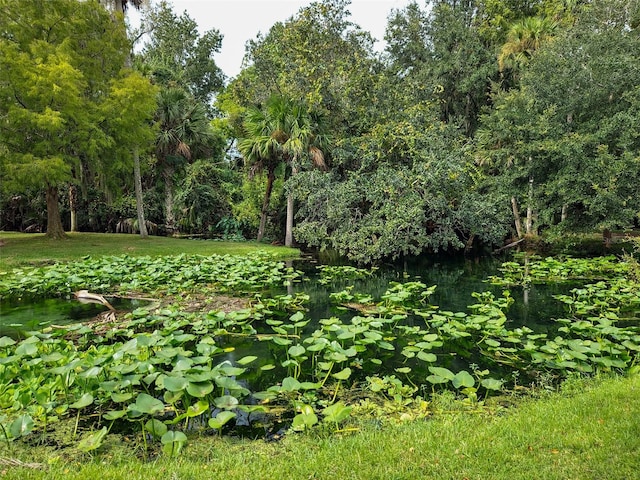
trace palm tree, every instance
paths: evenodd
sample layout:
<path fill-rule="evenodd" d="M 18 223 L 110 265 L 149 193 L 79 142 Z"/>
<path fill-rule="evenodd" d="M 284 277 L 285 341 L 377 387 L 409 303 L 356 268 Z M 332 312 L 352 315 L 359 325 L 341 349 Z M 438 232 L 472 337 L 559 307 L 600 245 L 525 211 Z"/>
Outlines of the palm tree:
<path fill-rule="evenodd" d="M 173 87 L 161 90 L 158 100 L 158 108 L 156 114 L 156 120 L 159 126 L 159 132 L 156 138 L 156 157 L 165 183 L 165 219 L 168 232 L 175 228 L 175 219 L 173 211 L 173 181 L 176 167 L 191 159 L 196 149 L 205 147 L 212 139 L 211 129 L 205 108 L 201 103 L 196 101 L 182 89 Z"/>
<path fill-rule="evenodd" d="M 507 36 L 507 41 L 502 47 L 498 59 L 500 71 L 510 68 L 516 70 L 520 70 L 527 64 L 534 53 L 545 42 L 552 38 L 558 25 L 552 20 L 546 17 L 527 17 L 518 21 L 511 26 Z"/>
<path fill-rule="evenodd" d="M 246 161 L 251 167 L 251 174 L 263 170 L 267 170 L 267 185 L 263 202 L 258 238 L 259 242 L 263 238 L 266 222 L 266 218 L 276 169 L 280 163 L 285 163 L 291 167 L 292 174 L 296 174 L 303 161 L 308 160 L 317 168 L 327 169 L 323 150 L 326 140 L 319 132 L 319 121 L 307 108 L 304 104 L 284 97 L 274 95 L 268 99 L 263 108 L 249 108 L 244 120 L 245 137 L 239 141 L 239 149 Z M 293 195 L 289 194 L 287 201 L 287 215 L 285 245 L 289 246 L 293 244 L 292 228 L 293 224 Z"/>

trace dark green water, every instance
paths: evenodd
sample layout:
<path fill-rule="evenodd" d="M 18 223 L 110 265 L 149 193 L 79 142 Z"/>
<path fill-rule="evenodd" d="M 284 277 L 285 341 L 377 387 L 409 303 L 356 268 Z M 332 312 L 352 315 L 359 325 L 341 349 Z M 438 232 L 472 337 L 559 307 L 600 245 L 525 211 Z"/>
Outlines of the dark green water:
<path fill-rule="evenodd" d="M 487 283 L 488 277 L 500 274 L 499 269 L 504 260 L 499 258 L 485 257 L 471 259 L 459 258 L 422 259 L 394 266 L 390 265 L 381 267 L 372 277 L 361 279 L 340 279 L 325 285 L 319 283 L 315 264 L 311 262 L 294 262 L 295 268 L 304 272 L 307 278 L 304 282 L 293 284 L 288 293 L 304 292 L 310 295 L 309 314 L 314 319 L 328 318 L 337 314 L 329 302 L 329 294 L 353 285 L 352 293 L 371 294 L 376 301 L 388 289 L 391 282 L 420 281 L 428 286 L 437 285 L 436 291 L 430 298 L 431 304 L 452 312 L 469 311 L 468 306 L 477 303 L 471 293 L 490 291 L 498 298 L 502 296 L 504 288 Z M 552 297 L 556 294 L 566 293 L 575 286 L 553 284 L 551 285 L 532 285 L 526 290 L 515 288 L 510 290 L 514 302 L 507 314 L 512 326 L 526 325 L 537 330 L 542 329 L 553 319 L 564 314 L 564 306 Z"/>
<path fill-rule="evenodd" d="M 109 309 L 104 306 L 96 304 L 84 304 L 74 299 L 55 298 L 51 299 L 29 300 L 7 303 L 0 302 L 0 336 L 7 335 L 13 337 L 19 337 L 22 332 L 41 329 L 51 325 L 64 325 L 90 319 Z M 129 299 L 107 298 L 116 310 L 132 310 L 138 307 L 148 304 L 148 301 Z"/>

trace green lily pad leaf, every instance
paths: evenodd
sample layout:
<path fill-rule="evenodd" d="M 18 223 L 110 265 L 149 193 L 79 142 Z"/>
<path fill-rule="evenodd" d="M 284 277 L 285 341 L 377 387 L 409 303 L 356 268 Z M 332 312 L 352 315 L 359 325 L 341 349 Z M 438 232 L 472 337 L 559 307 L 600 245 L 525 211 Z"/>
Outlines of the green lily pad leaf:
<path fill-rule="evenodd" d="M 35 344 L 24 341 L 15 349 L 16 355 L 21 356 L 26 356 L 33 357 L 38 354 L 38 349 Z"/>
<path fill-rule="evenodd" d="M 17 438 L 28 435 L 33 429 L 35 425 L 33 420 L 31 416 L 27 414 L 24 414 L 13 421 L 9 427 L 9 430 L 13 438 Z"/>
<path fill-rule="evenodd" d="M 287 377 L 283 379 L 282 384 L 282 391 L 290 392 L 297 391 L 299 390 L 301 386 L 300 382 L 296 379 L 292 377 Z"/>
<path fill-rule="evenodd" d="M 163 395 L 163 398 L 164 402 L 170 404 L 174 404 L 183 397 L 184 391 L 180 391 L 176 392 L 165 391 Z"/>
<path fill-rule="evenodd" d="M 110 421 L 116 420 L 121 418 L 125 416 L 126 414 L 126 410 L 119 410 L 117 411 L 109 411 L 107 412 L 103 415 L 103 419 Z"/>
<path fill-rule="evenodd" d="M 435 354 L 422 351 L 417 354 L 417 358 L 418 358 L 423 361 L 427 362 L 432 363 L 437 361 L 437 357 Z"/>
<path fill-rule="evenodd" d="M 379 341 L 378 343 L 377 341 L 377 346 L 383 349 L 391 351 L 395 350 L 395 348 L 391 343 L 384 341 Z"/>
<path fill-rule="evenodd" d="M 85 437 L 78 443 L 77 448 L 81 451 L 86 453 L 97 449 L 101 446 L 103 441 L 106 436 L 108 431 L 107 427 L 103 427 L 103 428 L 97 431 L 92 433 Z"/>
<path fill-rule="evenodd" d="M 151 419 L 145 423 L 145 430 L 150 433 L 156 438 L 162 437 L 168 430 L 166 424 L 157 419 Z"/>
<path fill-rule="evenodd" d="M 121 403 L 129 400 L 133 397 L 133 393 L 127 392 L 120 393 L 115 392 L 111 394 L 111 399 L 116 403 Z"/>
<path fill-rule="evenodd" d="M 286 338 L 278 337 L 272 337 L 272 341 L 276 344 L 281 346 L 285 346 L 289 345 L 293 343 L 292 340 Z"/>
<path fill-rule="evenodd" d="M 429 371 L 433 374 L 440 377 L 444 378 L 447 380 L 453 380 L 455 376 L 455 374 L 449 370 L 445 368 L 439 367 L 429 367 Z"/>
<path fill-rule="evenodd" d="M 2 336 L 4 337 L 0 337 L 0 348 L 2 348 L 15 345 L 16 344 L 15 340 L 7 336 Z"/>
<path fill-rule="evenodd" d="M 100 374 L 102 370 L 102 368 L 97 366 L 94 366 L 82 372 L 78 375 L 79 377 L 84 379 L 97 378 Z"/>
<path fill-rule="evenodd" d="M 203 400 L 199 400 L 198 402 L 189 406 L 186 412 L 186 416 L 189 418 L 197 417 L 205 413 L 209 408 L 209 403 Z"/>
<path fill-rule="evenodd" d="M 326 408 L 322 412 L 324 416 L 323 421 L 326 422 L 338 424 L 344 420 L 349 416 L 351 412 L 353 407 L 349 406 L 345 406 L 343 402 L 338 402 Z"/>
<path fill-rule="evenodd" d="M 210 382 L 189 382 L 186 390 L 191 396 L 195 397 L 200 398 L 204 397 L 213 391 L 213 384 Z"/>
<path fill-rule="evenodd" d="M 186 435 L 182 432 L 171 431 L 167 431 L 161 438 L 161 442 L 163 445 L 163 452 L 170 457 L 174 457 L 179 455 L 182 448 L 187 441 Z"/>
<path fill-rule="evenodd" d="M 294 322 L 298 322 L 304 318 L 304 313 L 299 311 L 290 316 L 290 321 L 296 323 Z"/>
<path fill-rule="evenodd" d="M 213 418 L 209 419 L 208 423 L 210 427 L 214 429 L 219 430 L 228 422 L 236 417 L 235 413 L 228 411 L 221 411 Z"/>
<path fill-rule="evenodd" d="M 342 370 L 341 371 L 331 375 L 333 376 L 333 377 L 339 380 L 344 380 L 348 379 L 351 375 L 352 371 L 349 367 L 347 367 Z"/>
<path fill-rule="evenodd" d="M 499 380 L 491 378 L 486 378 L 488 379 L 483 379 L 481 382 L 481 386 L 488 390 L 496 390 L 496 391 L 501 389 L 504 382 L 501 380 Z"/>
<path fill-rule="evenodd" d="M 306 352 L 305 348 L 301 345 L 292 345 L 288 350 L 289 355 L 293 357 L 298 357 L 302 355 Z"/>
<path fill-rule="evenodd" d="M 239 402 L 237 398 L 233 396 L 229 395 L 225 395 L 214 399 L 214 403 L 217 408 L 228 410 L 232 409 L 238 406 Z"/>
<path fill-rule="evenodd" d="M 453 378 L 452 382 L 455 388 L 466 387 L 473 387 L 475 384 L 475 379 L 466 371 L 460 371 Z"/>
<path fill-rule="evenodd" d="M 238 360 L 237 359 L 237 363 L 241 365 L 246 365 L 253 362 L 254 361 L 259 357 L 256 356 L 246 356 L 242 358 Z"/>
<path fill-rule="evenodd" d="M 181 377 L 165 376 L 162 382 L 165 389 L 171 392 L 176 392 L 185 390 L 190 382 L 185 378 Z"/>
<path fill-rule="evenodd" d="M 402 367 L 400 368 L 396 368 L 395 371 L 399 373 L 403 373 L 407 374 L 411 372 L 413 370 L 409 367 Z"/>
<path fill-rule="evenodd" d="M 293 420 L 292 425 L 293 430 L 298 431 L 303 431 L 309 428 L 318 423 L 318 418 L 313 409 L 310 405 L 303 405 L 301 408 L 301 413 L 295 416 Z"/>
<path fill-rule="evenodd" d="M 93 395 L 89 393 L 85 393 L 75 402 L 69 405 L 70 408 L 79 409 L 81 409 L 92 404 L 94 400 L 94 399 Z"/>
<path fill-rule="evenodd" d="M 137 397 L 135 403 L 128 406 L 128 410 L 136 412 L 140 412 L 142 414 L 147 414 L 152 415 L 160 413 L 164 410 L 164 403 L 161 401 L 145 393 L 140 393 Z"/>
<path fill-rule="evenodd" d="M 375 358 L 371 359 L 370 358 L 371 363 L 373 363 L 377 365 L 381 365 L 382 364 L 382 360 Z"/>
<path fill-rule="evenodd" d="M 277 367 L 273 364 L 266 364 L 262 366 L 261 365 L 260 370 L 265 371 L 267 371 L 275 369 Z"/>

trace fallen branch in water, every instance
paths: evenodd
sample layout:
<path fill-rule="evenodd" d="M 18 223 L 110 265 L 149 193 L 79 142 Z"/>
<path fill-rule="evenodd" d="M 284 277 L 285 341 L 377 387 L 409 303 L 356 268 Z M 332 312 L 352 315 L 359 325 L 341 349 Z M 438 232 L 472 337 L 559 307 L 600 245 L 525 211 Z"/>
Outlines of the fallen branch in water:
<path fill-rule="evenodd" d="M 111 310 L 115 312 L 115 308 L 100 294 L 91 293 L 87 290 L 80 290 L 73 293 L 80 303 L 90 303 L 101 304 L 105 306 Z"/>

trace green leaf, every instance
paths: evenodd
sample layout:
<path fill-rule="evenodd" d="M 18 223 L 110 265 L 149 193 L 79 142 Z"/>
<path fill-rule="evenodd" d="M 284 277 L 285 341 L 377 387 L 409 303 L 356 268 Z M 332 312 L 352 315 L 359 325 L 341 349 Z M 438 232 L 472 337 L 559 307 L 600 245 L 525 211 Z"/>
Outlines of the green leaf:
<path fill-rule="evenodd" d="M 272 370 L 276 368 L 277 367 L 273 364 L 267 364 L 260 367 L 260 370 L 265 371 Z"/>
<path fill-rule="evenodd" d="M 256 356 L 246 356 L 242 358 L 238 360 L 237 359 L 237 363 L 241 365 L 246 365 L 253 362 L 254 361 L 259 357 Z"/>
<path fill-rule="evenodd" d="M 195 397 L 200 398 L 204 397 L 213 391 L 213 384 L 210 382 L 189 382 L 187 387 L 187 391 L 191 396 Z"/>
<path fill-rule="evenodd" d="M 413 370 L 409 367 L 402 367 L 400 368 L 396 368 L 395 371 L 399 373 L 402 373 L 407 374 L 411 372 Z"/>
<path fill-rule="evenodd" d="M 447 380 L 453 380 L 455 376 L 454 373 L 447 369 L 442 367 L 428 367 L 429 371 L 433 374 L 441 377 L 446 379 Z"/>
<path fill-rule="evenodd" d="M 183 432 L 175 431 L 167 431 L 161 438 L 161 442 L 163 445 L 163 452 L 170 457 L 174 457 L 180 454 L 181 449 L 187 441 L 187 437 Z"/>
<path fill-rule="evenodd" d="M 237 398 L 233 396 L 229 395 L 225 395 L 214 399 L 214 403 L 217 408 L 228 410 L 232 409 L 238 406 L 239 402 Z"/>
<path fill-rule="evenodd" d="M 347 367 L 342 370 L 341 371 L 331 375 L 333 376 L 333 377 L 339 380 L 344 380 L 348 379 L 351 375 L 352 371 L 349 367 Z"/>
<path fill-rule="evenodd" d="M 107 427 L 103 427 L 103 428 L 84 437 L 78 444 L 77 448 L 81 451 L 86 453 L 97 449 L 101 446 L 103 441 L 106 436 L 108 431 Z"/>
<path fill-rule="evenodd" d="M 186 412 L 186 416 L 189 418 L 197 417 L 205 413 L 209 408 L 209 402 L 202 400 L 200 400 L 195 403 L 189 406 Z"/>
<path fill-rule="evenodd" d="M 354 407 L 349 406 L 345 406 L 342 402 L 338 402 L 326 408 L 322 412 L 324 416 L 323 421 L 326 422 L 338 424 L 347 418 L 350 414 L 353 408 Z"/>
<path fill-rule="evenodd" d="M 163 402 L 145 393 L 140 393 L 137 397 L 135 403 L 128 406 L 128 410 L 145 414 L 154 415 L 163 412 L 165 407 Z"/>
<path fill-rule="evenodd" d="M 496 390 L 496 391 L 501 389 L 504 382 L 502 380 L 498 380 L 492 378 L 482 379 L 481 384 L 485 389 L 490 390 Z"/>
<path fill-rule="evenodd" d="M 89 393 L 85 393 L 75 402 L 69 405 L 70 408 L 79 409 L 81 409 L 92 404 L 94 400 L 94 399 L 93 395 Z"/>
<path fill-rule="evenodd" d="M 4 337 L 0 337 L 0 348 L 2 348 L 15 345 L 16 344 L 15 340 L 7 336 L 2 336 Z"/>
<path fill-rule="evenodd" d="M 466 387 L 472 387 L 475 385 L 475 381 L 473 377 L 466 371 L 459 371 L 455 376 L 452 381 L 455 388 Z"/>
<path fill-rule="evenodd" d="M 209 419 L 208 423 L 211 428 L 218 430 L 222 428 L 228 422 L 236 417 L 235 413 L 228 411 L 221 411 L 213 418 Z"/>
<path fill-rule="evenodd" d="M 290 356 L 294 357 L 298 357 L 302 355 L 306 352 L 305 348 L 301 345 L 294 345 L 289 348 L 288 352 Z"/>
<path fill-rule="evenodd" d="M 282 384 L 282 391 L 288 392 L 292 392 L 297 391 L 299 390 L 301 386 L 300 382 L 296 379 L 292 377 L 287 377 L 283 379 Z"/>
<path fill-rule="evenodd" d="M 437 361 L 437 357 L 435 354 L 422 351 L 421 351 L 417 354 L 417 358 L 418 358 L 423 361 L 427 362 L 432 363 Z"/>
<path fill-rule="evenodd" d="M 182 377 L 165 376 L 162 381 L 162 383 L 165 389 L 171 392 L 176 392 L 185 390 L 190 382 L 186 378 Z"/>
<path fill-rule="evenodd" d="M 9 430 L 13 438 L 19 438 L 28 435 L 33 429 L 35 425 L 33 420 L 31 416 L 27 414 L 24 414 L 13 421 L 9 427 Z"/>

